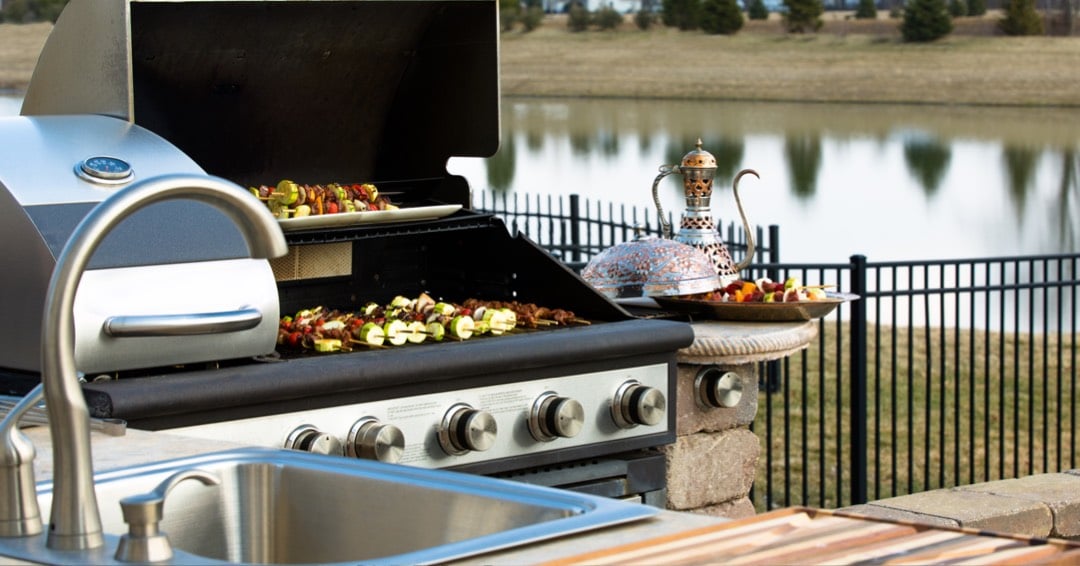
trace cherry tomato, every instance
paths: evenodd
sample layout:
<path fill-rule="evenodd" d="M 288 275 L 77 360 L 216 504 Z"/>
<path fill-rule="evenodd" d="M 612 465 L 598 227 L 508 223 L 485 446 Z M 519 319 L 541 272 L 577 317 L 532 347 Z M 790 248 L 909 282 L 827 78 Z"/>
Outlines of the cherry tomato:
<path fill-rule="evenodd" d="M 287 341 L 290 347 L 300 347 L 302 338 L 303 335 L 299 332 L 293 332 L 289 334 Z"/>

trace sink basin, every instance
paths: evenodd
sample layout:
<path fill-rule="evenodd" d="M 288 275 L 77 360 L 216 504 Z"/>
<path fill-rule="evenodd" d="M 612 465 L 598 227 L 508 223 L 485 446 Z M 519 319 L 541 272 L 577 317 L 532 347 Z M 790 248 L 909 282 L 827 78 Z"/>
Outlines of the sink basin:
<path fill-rule="evenodd" d="M 274 449 L 253 448 L 227 451 L 99 473 L 95 483 L 103 525 L 111 549 L 117 537 L 127 532 L 118 500 L 150 491 L 174 472 L 196 468 L 219 475 L 220 486 L 206 486 L 190 480 L 176 485 L 166 499 L 161 529 L 168 534 L 179 564 L 186 561 L 268 564 L 334 563 L 399 564 L 434 563 L 648 517 L 658 512 L 655 508 L 565 491 L 472 475 Z M 38 492 L 42 510 L 49 510 L 51 484 L 42 484 Z"/>

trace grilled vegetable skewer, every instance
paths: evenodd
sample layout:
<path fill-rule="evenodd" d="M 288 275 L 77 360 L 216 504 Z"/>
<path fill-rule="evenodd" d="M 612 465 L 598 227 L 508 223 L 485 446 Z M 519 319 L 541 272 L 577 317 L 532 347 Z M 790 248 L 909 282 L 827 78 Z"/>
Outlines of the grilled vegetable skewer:
<path fill-rule="evenodd" d="M 400 346 L 410 343 L 418 344 L 428 340 L 441 341 L 446 339 L 467 340 L 477 335 L 488 334 L 497 336 L 523 328 L 589 323 L 566 310 L 545 308 L 517 302 L 483 301 L 471 299 L 460 305 L 434 299 L 425 292 L 415 299 L 397 295 L 386 305 L 370 302 L 354 312 L 328 310 L 321 306 L 302 310 L 291 317 L 283 317 L 279 326 L 278 344 L 289 348 L 314 350 L 320 352 L 349 351 L 355 344 L 369 347 Z"/>

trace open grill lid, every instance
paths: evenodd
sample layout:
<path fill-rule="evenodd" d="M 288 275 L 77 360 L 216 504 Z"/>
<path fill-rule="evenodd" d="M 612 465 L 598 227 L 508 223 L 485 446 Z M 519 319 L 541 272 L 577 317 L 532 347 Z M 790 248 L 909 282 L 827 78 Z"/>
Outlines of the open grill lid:
<path fill-rule="evenodd" d="M 496 5 L 493 0 L 182 1 L 72 0 L 58 21 L 42 53 L 26 95 L 22 114 L 104 114 L 126 119 L 160 135 L 186 153 L 207 172 L 246 186 L 273 183 L 285 177 L 304 183 L 353 182 L 395 183 L 405 202 L 429 199 L 470 206 L 466 180 L 447 174 L 446 163 L 451 156 L 489 156 L 497 150 L 499 138 L 498 37 Z"/>

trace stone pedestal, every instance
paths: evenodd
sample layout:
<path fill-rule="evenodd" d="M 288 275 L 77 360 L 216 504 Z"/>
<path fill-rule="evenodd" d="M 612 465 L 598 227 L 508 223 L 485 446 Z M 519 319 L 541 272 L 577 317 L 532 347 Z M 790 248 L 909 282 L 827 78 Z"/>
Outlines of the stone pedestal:
<path fill-rule="evenodd" d="M 780 359 L 804 348 L 818 335 L 816 322 L 768 323 L 710 322 L 694 322 L 695 341 L 678 354 L 678 378 L 676 408 L 676 442 L 666 448 L 667 464 L 667 505 L 669 509 L 733 518 L 754 515 L 749 493 L 754 477 L 760 448 L 758 437 L 749 429 L 756 415 L 758 391 L 757 363 Z"/>

